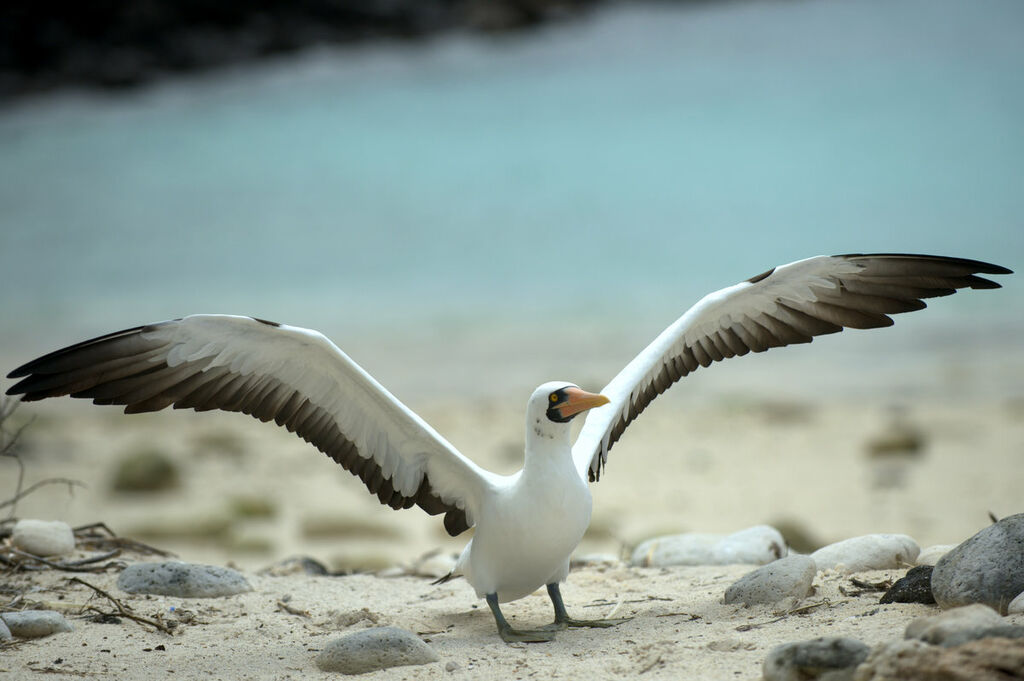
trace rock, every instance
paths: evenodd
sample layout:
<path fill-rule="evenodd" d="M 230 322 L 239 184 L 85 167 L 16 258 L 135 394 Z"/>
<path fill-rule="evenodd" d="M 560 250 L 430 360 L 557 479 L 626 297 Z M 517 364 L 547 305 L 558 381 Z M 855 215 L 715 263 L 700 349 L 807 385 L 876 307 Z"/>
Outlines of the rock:
<path fill-rule="evenodd" d="M 13 640 L 13 636 L 10 630 L 5 623 L 1 617 L 0 619 L 0 642 L 4 642 Z"/>
<path fill-rule="evenodd" d="M 71 526 L 61 521 L 48 521 L 29 519 L 18 520 L 12 531 L 11 541 L 14 546 L 20 550 L 40 557 L 66 555 L 72 552 L 75 547 L 75 539 Z"/>
<path fill-rule="evenodd" d="M 787 548 L 781 534 L 772 527 L 762 525 L 745 529 L 730 535 L 692 533 L 659 537 L 645 541 L 634 550 L 630 562 L 632 566 L 659 567 L 678 565 L 708 565 L 751 564 L 764 565 L 787 555 Z"/>
<path fill-rule="evenodd" d="M 931 575 L 934 567 L 928 565 L 920 565 L 909 570 L 904 577 L 896 581 L 886 592 L 880 600 L 880 604 L 897 603 L 911 603 L 934 604 L 935 600 L 931 588 Z"/>
<path fill-rule="evenodd" d="M 956 545 L 949 544 L 947 545 L 934 545 L 921 550 L 916 561 L 917 565 L 925 565 L 934 566 L 940 558 L 955 548 Z"/>
<path fill-rule="evenodd" d="M 817 571 L 815 563 L 809 556 L 793 555 L 778 560 L 756 569 L 746 575 L 725 590 L 725 604 L 741 603 L 747 605 L 766 603 L 773 603 L 788 597 L 800 599 L 809 595 L 812 590 L 812 583 Z"/>
<path fill-rule="evenodd" d="M 409 631 L 393 627 L 379 627 L 364 630 L 329 642 L 315 660 L 317 665 L 322 671 L 333 671 L 348 674 L 359 674 L 397 666 L 420 665 L 438 661 L 438 657 L 431 647 Z"/>
<path fill-rule="evenodd" d="M 972 603 L 983 603 L 1005 614 L 1009 604 L 1024 591 L 1024 513 L 1005 518 L 983 529 L 951 551 L 938 561 L 932 576 L 932 587 L 937 603 L 944 609 Z"/>
<path fill-rule="evenodd" d="M 1003 681 L 1024 680 L 1024 640 L 987 638 L 951 648 L 937 648 L 916 640 L 894 642 L 880 645 L 873 650 L 865 661 L 857 668 L 853 677 L 854 681 Z"/>
<path fill-rule="evenodd" d="M 947 638 L 960 631 L 985 629 L 1002 626 L 1005 622 L 999 614 L 987 606 L 979 604 L 976 604 L 957 608 L 931 616 L 915 619 L 908 624 L 905 630 L 905 638 L 920 640 L 926 643 L 941 645 Z"/>
<path fill-rule="evenodd" d="M 139 563 L 128 566 L 118 578 L 118 588 L 129 593 L 142 593 L 163 595 L 187 598 L 208 598 L 232 595 L 253 590 L 251 586 L 242 574 L 230 568 L 169 561 L 161 563 Z"/>
<path fill-rule="evenodd" d="M 1007 608 L 1007 614 L 1024 614 L 1024 593 L 1020 593 L 1013 601 L 1011 601 Z"/>
<path fill-rule="evenodd" d="M 872 534 L 852 538 L 828 545 L 811 554 L 819 570 L 839 568 L 849 573 L 877 569 L 892 569 L 914 564 L 921 548 L 909 536 L 896 534 Z"/>
<path fill-rule="evenodd" d="M 308 556 L 293 556 L 285 559 L 260 570 L 259 574 L 279 577 L 297 574 L 303 574 L 317 576 L 326 576 L 331 573 L 322 563 Z"/>
<path fill-rule="evenodd" d="M 855 668 L 869 656 L 870 648 L 862 642 L 853 639 L 832 637 L 786 644 L 773 648 L 763 663 L 763 676 L 766 681 L 808 681 L 812 679 L 820 679 L 824 681 L 843 681 L 851 679 Z"/>
<path fill-rule="evenodd" d="M 0 617 L 11 635 L 22 638 L 36 638 L 48 636 L 55 633 L 72 631 L 72 627 L 61 614 L 55 611 L 43 610 L 24 610 L 26 611 L 0 613 Z"/>

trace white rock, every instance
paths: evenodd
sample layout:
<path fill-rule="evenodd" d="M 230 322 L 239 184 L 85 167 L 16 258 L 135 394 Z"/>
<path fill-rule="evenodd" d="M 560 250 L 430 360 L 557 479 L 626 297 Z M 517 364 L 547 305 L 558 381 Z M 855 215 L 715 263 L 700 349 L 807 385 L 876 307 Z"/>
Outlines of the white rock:
<path fill-rule="evenodd" d="M 61 614 L 55 611 L 43 610 L 27 610 L 18 612 L 2 613 L 0 617 L 13 635 L 22 638 L 35 638 L 47 636 L 55 633 L 72 631 L 72 627 Z"/>
<path fill-rule="evenodd" d="M 72 529 L 68 524 L 61 521 L 47 521 L 31 519 L 18 520 L 13 529 L 11 540 L 13 545 L 20 550 L 40 557 L 65 555 L 72 552 L 75 547 L 75 539 Z"/>
<path fill-rule="evenodd" d="M 873 534 L 848 539 L 826 546 L 812 553 L 811 557 L 815 562 L 819 571 L 834 568 L 841 569 L 849 573 L 877 569 L 892 569 L 914 564 L 920 552 L 920 548 L 910 536 L 895 534 Z"/>
<path fill-rule="evenodd" d="M 781 534 L 774 528 L 762 525 L 751 527 L 729 535 L 691 533 L 653 538 L 642 543 L 634 550 L 630 562 L 632 566 L 659 567 L 678 565 L 712 565 L 749 564 L 764 565 L 787 555 L 787 547 Z"/>
<path fill-rule="evenodd" d="M 421 665 L 438 661 L 438 657 L 431 647 L 409 631 L 392 627 L 380 627 L 365 630 L 328 642 L 316 659 L 317 666 L 323 671 L 340 672 L 344 674 L 359 674 L 398 666 Z"/>
<path fill-rule="evenodd" d="M 807 556 L 791 555 L 758 568 L 746 575 L 726 589 L 724 600 L 726 604 L 740 603 L 747 605 L 766 603 L 774 603 L 789 597 L 800 599 L 808 596 L 812 589 L 812 583 L 816 573 L 816 566 L 813 560 Z"/>
<path fill-rule="evenodd" d="M 998 627 L 1004 624 L 1004 620 L 994 609 L 982 604 L 973 604 L 947 610 L 936 615 L 919 618 L 910 622 L 905 629 L 905 638 L 920 640 L 930 644 L 940 644 L 955 633 L 966 630 Z"/>
<path fill-rule="evenodd" d="M 1024 591 L 1010 602 L 1007 608 L 1007 614 L 1024 614 Z"/>
<path fill-rule="evenodd" d="M 930 546 L 921 550 L 916 562 L 917 565 L 929 565 L 934 566 L 940 558 L 957 546 L 953 544 L 943 544 Z"/>

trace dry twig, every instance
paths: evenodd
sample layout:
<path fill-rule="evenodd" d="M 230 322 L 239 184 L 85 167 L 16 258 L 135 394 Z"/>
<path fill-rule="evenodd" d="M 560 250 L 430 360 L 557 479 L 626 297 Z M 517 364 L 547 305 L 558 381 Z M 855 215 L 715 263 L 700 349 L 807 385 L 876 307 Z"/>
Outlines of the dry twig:
<path fill-rule="evenodd" d="M 91 589 L 99 595 L 104 597 L 113 604 L 117 611 L 113 612 L 104 611 L 94 605 L 86 608 L 101 616 L 107 617 L 112 616 L 121 616 L 141 624 L 150 626 L 169 635 L 173 633 L 173 623 L 165 623 L 159 618 L 150 618 L 135 614 L 130 607 L 125 605 L 105 591 L 77 577 L 69 578 L 69 583 L 79 583 Z"/>

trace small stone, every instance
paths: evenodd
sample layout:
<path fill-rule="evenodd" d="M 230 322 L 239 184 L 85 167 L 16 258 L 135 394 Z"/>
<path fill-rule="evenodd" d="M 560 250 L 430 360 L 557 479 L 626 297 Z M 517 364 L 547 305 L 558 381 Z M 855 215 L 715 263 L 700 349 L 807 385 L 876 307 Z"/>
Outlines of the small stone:
<path fill-rule="evenodd" d="M 1 617 L 0 619 L 0 641 L 4 642 L 13 640 L 13 635 Z"/>
<path fill-rule="evenodd" d="M 431 647 L 409 631 L 393 627 L 380 627 L 361 631 L 329 642 L 315 660 L 317 665 L 322 671 L 333 671 L 349 674 L 359 674 L 399 666 L 420 665 L 438 661 L 438 657 Z"/>
<path fill-rule="evenodd" d="M 932 576 L 932 587 L 937 603 L 944 609 L 972 603 L 983 603 L 1005 614 L 1010 602 L 1024 591 L 1024 513 L 1005 518 L 983 529 L 951 551 L 938 561 Z"/>
<path fill-rule="evenodd" d="M 773 648 L 763 663 L 763 676 L 766 681 L 807 681 L 813 679 L 832 681 L 840 681 L 851 679 L 855 668 L 868 657 L 871 648 L 856 639 L 831 637 L 786 644 Z"/>
<path fill-rule="evenodd" d="M 896 581 L 886 592 L 880 600 L 880 604 L 897 603 L 911 603 L 934 604 L 935 600 L 931 588 L 931 575 L 934 567 L 927 565 L 920 565 L 909 570 L 904 577 Z"/>
<path fill-rule="evenodd" d="M 986 638 L 950 648 L 938 648 L 916 640 L 891 642 L 877 646 L 857 669 L 853 677 L 854 681 L 906 681 L 910 680 L 945 681 L 1011 681 L 1024 679 L 1024 639 Z"/>
<path fill-rule="evenodd" d="M 630 562 L 632 566 L 651 567 L 661 567 L 677 565 L 712 565 L 749 564 L 764 565 L 787 555 L 788 551 L 781 534 L 774 528 L 762 525 L 745 529 L 730 535 L 688 533 L 654 538 L 641 543 L 633 552 Z"/>
<path fill-rule="evenodd" d="M 40 557 L 66 555 L 72 552 L 75 547 L 75 539 L 72 528 L 67 523 L 60 521 L 47 521 L 31 519 L 18 520 L 12 531 L 11 541 L 14 546 L 20 550 Z"/>
<path fill-rule="evenodd" d="M 23 638 L 36 638 L 48 636 L 55 633 L 72 631 L 72 627 L 61 614 L 55 611 L 43 610 L 25 610 L 25 611 L 2 613 L 0 616 L 12 636 Z"/>
<path fill-rule="evenodd" d="M 445 666 L 445 672 L 454 672 L 460 668 L 458 664 L 454 661 L 448 661 Z"/>
<path fill-rule="evenodd" d="M 916 561 L 917 565 L 923 565 L 934 566 L 938 560 L 955 548 L 957 545 L 948 544 L 943 545 L 936 545 L 930 546 L 921 550 Z"/>
<path fill-rule="evenodd" d="M 849 573 L 878 569 L 890 569 L 913 565 L 920 551 L 919 547 L 910 536 L 895 534 L 872 534 L 852 538 L 828 545 L 811 554 L 819 571 L 838 567 Z"/>
<path fill-rule="evenodd" d="M 949 637 L 958 631 L 984 629 L 1001 626 L 1005 623 L 999 614 L 989 607 L 981 604 L 974 604 L 957 608 L 931 616 L 915 619 L 908 624 L 905 630 L 905 638 L 920 640 L 930 644 L 940 645 Z"/>
<path fill-rule="evenodd" d="M 251 586 L 242 574 L 230 568 L 171 561 L 160 563 L 139 563 L 128 566 L 118 578 L 118 588 L 129 593 L 144 593 L 189 598 L 209 598 L 233 595 L 253 590 Z"/>
<path fill-rule="evenodd" d="M 809 556 L 793 555 L 778 560 L 756 569 L 746 575 L 726 589 L 724 600 L 726 604 L 740 603 L 750 605 L 776 602 L 788 597 L 800 599 L 809 595 L 812 590 L 812 583 L 817 571 L 816 564 Z"/>
<path fill-rule="evenodd" d="M 1007 608 L 1007 614 L 1024 614 L 1024 593 L 1022 593 L 1012 600 Z"/>

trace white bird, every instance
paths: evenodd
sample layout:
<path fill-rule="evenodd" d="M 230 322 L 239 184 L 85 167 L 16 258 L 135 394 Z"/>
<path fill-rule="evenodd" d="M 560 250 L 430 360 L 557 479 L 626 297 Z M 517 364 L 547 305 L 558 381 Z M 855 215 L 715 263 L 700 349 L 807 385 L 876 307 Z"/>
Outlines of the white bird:
<path fill-rule="evenodd" d="M 599 480 L 610 448 L 653 399 L 685 375 L 715 361 L 790 344 L 811 342 L 813 336 L 841 331 L 843 327 L 868 328 L 892 325 L 889 314 L 925 308 L 924 298 L 947 295 L 960 288 L 999 288 L 998 284 L 975 274 L 1011 274 L 1006 268 L 982 262 L 935 256 L 888 254 L 813 257 L 785 265 L 705 296 L 656 338 L 596 395 L 563 380 L 544 384 L 535 391 L 527 403 L 524 467 L 509 477 L 487 471 L 463 455 L 324 336 L 315 331 L 240 316 L 196 315 L 115 332 L 57 351 L 23 365 L 8 376 L 23 379 L 7 391 L 28 401 L 63 395 L 93 399 L 94 403 L 126 405 L 125 413 L 155 411 L 166 407 L 237 411 L 287 427 L 360 478 L 382 503 L 397 509 L 417 505 L 430 514 L 444 514 L 444 526 L 453 537 L 474 526 L 475 532 L 451 574 L 464 576 L 491 608 L 501 637 L 507 641 L 548 641 L 565 626 L 610 626 L 624 620 L 579 621 L 568 616 L 558 588 L 569 572 L 569 558 L 589 525 L 592 501 L 587 482 Z M 545 585 L 555 608 L 555 622 L 542 630 L 514 630 L 504 618 L 498 604 L 526 596 Z M 569 421 L 590 410 L 575 444 L 571 442 Z"/>

